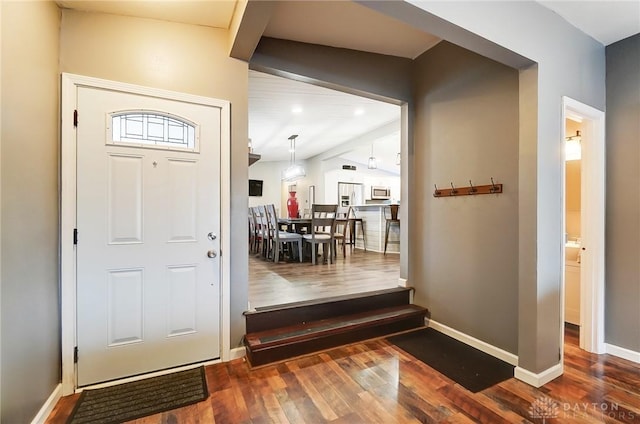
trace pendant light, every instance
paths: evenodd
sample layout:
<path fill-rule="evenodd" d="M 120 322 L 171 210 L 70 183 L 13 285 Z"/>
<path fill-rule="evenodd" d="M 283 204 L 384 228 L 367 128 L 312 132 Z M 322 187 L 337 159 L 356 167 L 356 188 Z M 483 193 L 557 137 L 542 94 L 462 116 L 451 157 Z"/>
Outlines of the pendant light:
<path fill-rule="evenodd" d="M 284 181 L 291 182 L 296 181 L 306 176 L 305 170 L 300 164 L 296 164 L 295 157 L 295 146 L 296 138 L 299 136 L 295 134 L 289 137 L 288 139 L 290 143 L 289 151 L 290 153 L 290 163 L 288 167 L 282 172 L 282 180 Z"/>
<path fill-rule="evenodd" d="M 371 146 L 371 154 L 368 160 L 368 169 L 376 169 L 377 167 L 377 161 L 373 153 L 373 143 Z"/>

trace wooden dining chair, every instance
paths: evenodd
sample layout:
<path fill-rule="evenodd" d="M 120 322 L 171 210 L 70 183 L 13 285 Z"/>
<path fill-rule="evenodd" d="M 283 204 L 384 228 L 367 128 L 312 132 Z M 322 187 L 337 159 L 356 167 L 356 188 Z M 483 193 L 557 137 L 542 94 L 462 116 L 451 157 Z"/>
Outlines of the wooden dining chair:
<path fill-rule="evenodd" d="M 255 207 L 250 208 L 254 223 L 254 240 L 253 253 L 257 254 L 261 253 L 261 251 L 263 244 L 263 226 L 261 220 L 260 212 L 258 206 L 253 206 Z"/>
<path fill-rule="evenodd" d="M 252 253 L 256 251 L 257 233 L 257 229 L 255 216 L 252 207 L 248 207 L 248 241 L 249 253 Z"/>
<path fill-rule="evenodd" d="M 259 205 L 257 208 L 257 221 L 259 225 L 260 229 L 261 253 L 264 258 L 269 258 L 271 255 L 271 250 L 272 246 L 271 237 L 268 218 L 265 205 Z"/>
<path fill-rule="evenodd" d="M 316 254 L 316 246 L 322 244 L 323 254 L 323 262 L 328 260 L 329 263 L 333 263 L 333 258 L 332 253 L 333 249 L 336 220 L 337 204 L 325 205 L 327 204 L 312 204 L 310 233 L 303 235 L 303 240 L 311 245 L 312 263 L 315 265 L 317 261 Z"/>
<path fill-rule="evenodd" d="M 271 234 L 270 238 L 272 241 L 272 257 L 274 262 L 278 264 L 282 249 L 282 245 L 288 243 L 289 247 L 288 251 L 291 259 L 293 257 L 292 252 L 293 243 L 297 244 L 299 261 L 302 262 L 302 244 L 303 246 L 302 235 L 297 233 L 291 232 L 281 231 L 278 224 L 277 212 L 274 205 L 270 205 L 266 205 L 266 210 L 269 222 L 269 226 Z"/>
<path fill-rule="evenodd" d="M 345 207 L 339 206 L 336 212 L 336 223 L 334 235 L 334 240 L 333 253 L 334 259 L 337 255 L 337 245 L 340 244 L 342 249 L 343 254 L 343 258 L 346 258 L 346 250 L 345 248 L 347 232 L 349 225 L 348 216 L 349 208 Z"/>

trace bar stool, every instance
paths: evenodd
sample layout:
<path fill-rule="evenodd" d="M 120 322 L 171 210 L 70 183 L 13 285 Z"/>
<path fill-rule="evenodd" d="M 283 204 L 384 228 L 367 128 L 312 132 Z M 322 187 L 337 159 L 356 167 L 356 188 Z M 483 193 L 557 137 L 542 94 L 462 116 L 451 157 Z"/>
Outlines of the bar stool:
<path fill-rule="evenodd" d="M 366 251 L 365 223 L 364 219 L 356 217 L 356 212 L 354 208 L 350 206 L 347 213 L 347 218 L 349 223 L 350 237 L 349 243 L 353 249 L 357 240 L 357 224 L 361 224 L 360 225 L 364 249 Z"/>
<path fill-rule="evenodd" d="M 390 229 L 391 225 L 397 225 L 399 232 L 400 226 L 400 221 L 398 215 L 399 205 L 395 204 L 394 205 L 390 205 L 384 209 L 385 216 L 386 222 L 385 237 L 384 254 L 386 254 Z M 396 245 L 400 243 L 399 236 L 397 240 L 389 242 Z"/>

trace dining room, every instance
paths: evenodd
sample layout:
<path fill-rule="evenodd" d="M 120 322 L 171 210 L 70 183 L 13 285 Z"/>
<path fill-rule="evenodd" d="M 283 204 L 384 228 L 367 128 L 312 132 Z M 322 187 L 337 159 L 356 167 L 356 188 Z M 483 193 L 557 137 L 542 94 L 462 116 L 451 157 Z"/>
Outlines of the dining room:
<path fill-rule="evenodd" d="M 309 231 L 312 227 L 313 218 L 281 218 L 276 221 L 280 223 L 280 228 L 289 228 L 293 233 L 280 229 L 275 230 L 299 236 L 296 242 L 270 239 L 261 235 L 250 239 L 249 264 L 249 300 L 251 309 L 365 292 L 397 287 L 400 281 L 400 258 L 398 253 L 387 253 L 371 250 L 366 250 L 350 245 L 348 239 L 351 234 L 347 222 L 346 238 L 338 242 L 334 240 L 319 247 L 312 254 L 314 243 L 306 241 L 312 238 L 313 234 L 297 233 L 297 231 Z M 274 245 L 281 245 L 277 261 Z M 265 210 L 268 208 L 257 206 L 255 210 Z M 329 218 L 338 222 L 341 218 Z M 327 223 L 326 217 L 320 223 Z M 328 234 L 323 234 L 327 238 L 332 237 Z M 336 205 L 321 205 L 334 207 Z"/>
<path fill-rule="evenodd" d="M 400 229 L 397 214 L 401 199 L 400 106 L 255 71 L 250 71 L 249 86 L 249 197 L 248 201 L 249 265 L 249 309 L 365 292 L 395 287 L 403 284 L 400 274 Z M 393 214 L 397 225 L 388 225 Z M 314 211 L 322 207 L 330 208 L 323 211 Z"/>

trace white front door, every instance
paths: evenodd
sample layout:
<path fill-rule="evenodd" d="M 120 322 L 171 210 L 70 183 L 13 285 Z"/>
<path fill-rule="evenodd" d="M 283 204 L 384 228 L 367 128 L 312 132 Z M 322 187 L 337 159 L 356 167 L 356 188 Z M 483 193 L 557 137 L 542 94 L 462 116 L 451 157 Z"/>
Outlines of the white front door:
<path fill-rule="evenodd" d="M 77 321 L 77 385 L 81 386 L 213 359 L 220 358 L 220 266 L 219 262 L 220 230 L 220 158 L 221 108 L 99 88 L 79 86 L 77 92 Z"/>

